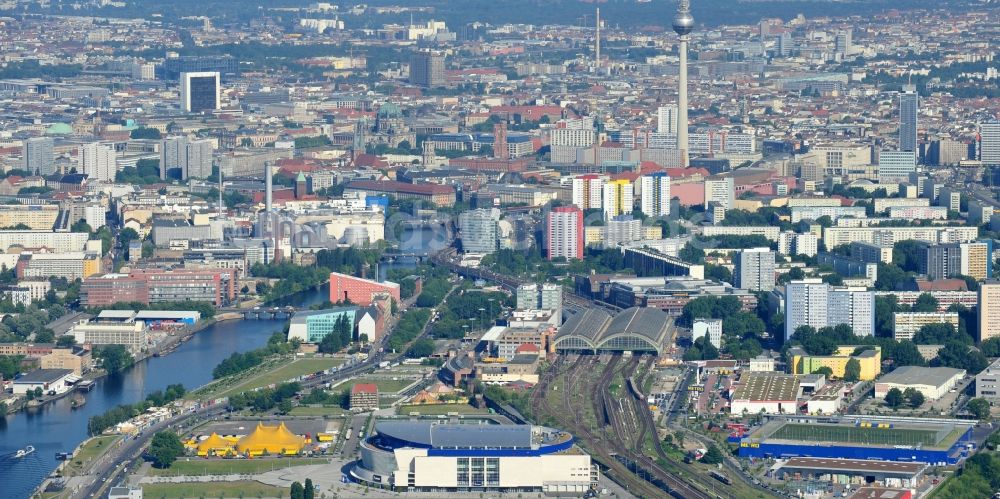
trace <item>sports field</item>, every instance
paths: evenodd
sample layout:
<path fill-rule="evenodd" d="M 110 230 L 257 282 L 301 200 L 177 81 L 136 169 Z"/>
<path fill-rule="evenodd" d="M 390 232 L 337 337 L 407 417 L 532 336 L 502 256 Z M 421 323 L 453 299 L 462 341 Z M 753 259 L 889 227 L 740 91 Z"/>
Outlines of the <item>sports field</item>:
<path fill-rule="evenodd" d="M 785 424 L 770 435 L 769 439 L 798 440 L 816 442 L 839 442 L 855 444 L 878 445 L 908 445 L 935 446 L 939 444 L 938 431 L 929 429 L 899 428 L 877 428 L 842 425 L 828 425 Z"/>

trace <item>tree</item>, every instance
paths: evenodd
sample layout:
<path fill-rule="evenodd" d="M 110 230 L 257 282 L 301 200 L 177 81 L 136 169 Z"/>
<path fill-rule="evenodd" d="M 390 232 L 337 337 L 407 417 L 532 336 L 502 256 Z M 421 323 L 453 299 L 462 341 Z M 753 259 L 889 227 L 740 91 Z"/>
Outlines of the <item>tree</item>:
<path fill-rule="evenodd" d="M 858 359 L 852 357 L 846 362 L 845 369 L 844 380 L 850 382 L 856 382 L 860 380 L 861 372 L 861 368 L 860 363 Z"/>
<path fill-rule="evenodd" d="M 917 299 L 912 308 L 912 312 L 938 312 L 939 301 L 932 295 L 928 293 L 922 293 Z"/>
<path fill-rule="evenodd" d="M 306 478 L 304 485 L 304 499 L 314 499 L 315 487 L 311 479 L 312 478 Z"/>
<path fill-rule="evenodd" d="M 278 403 L 278 409 L 279 413 L 284 414 L 289 414 L 292 409 L 292 403 L 290 399 L 285 399 Z"/>
<path fill-rule="evenodd" d="M 891 388 L 886 394 L 884 400 L 886 405 L 890 407 L 895 408 L 899 407 L 903 402 L 904 397 L 902 392 L 897 388 Z"/>
<path fill-rule="evenodd" d="M 980 351 L 987 357 L 993 358 L 1000 357 L 1000 337 L 994 337 L 983 341 L 980 347 Z"/>
<path fill-rule="evenodd" d="M 920 353 L 916 345 L 912 341 L 904 340 L 895 344 L 891 353 L 891 357 L 895 366 L 926 366 L 926 361 Z M 883 355 L 888 355 L 888 352 L 883 351 Z"/>
<path fill-rule="evenodd" d="M 76 340 L 74 336 L 70 335 L 63 335 L 58 337 L 56 342 L 56 346 L 62 348 L 70 348 L 76 344 Z"/>
<path fill-rule="evenodd" d="M 821 366 L 813 371 L 812 374 L 819 374 L 823 375 L 828 379 L 832 377 L 833 373 L 832 369 L 828 366 Z"/>
<path fill-rule="evenodd" d="M 156 433 L 153 438 L 147 453 L 153 462 L 153 466 L 160 469 L 167 468 L 180 456 L 184 454 L 184 448 L 180 439 L 176 433 L 164 430 Z"/>
<path fill-rule="evenodd" d="M 894 291 L 899 286 L 903 285 L 910 278 L 909 274 L 897 265 L 891 264 L 879 263 L 877 273 L 878 276 L 875 285 L 875 289 L 882 291 Z"/>
<path fill-rule="evenodd" d="M 715 444 L 711 444 L 708 449 L 706 453 L 702 456 L 701 461 L 702 463 L 713 465 L 722 463 L 724 459 L 724 456 L 719 448 Z"/>
<path fill-rule="evenodd" d="M 121 230 L 118 237 L 121 247 L 127 249 L 130 242 L 139 239 L 139 234 L 133 229 L 129 227 Z"/>
<path fill-rule="evenodd" d="M 154 128 L 149 128 L 141 127 L 135 129 L 131 131 L 130 136 L 131 139 L 152 139 L 157 140 L 161 138 L 161 134 L 159 130 Z"/>
<path fill-rule="evenodd" d="M 304 488 L 301 483 L 296 481 L 291 484 L 290 489 L 290 499 L 305 499 L 305 495 Z"/>
<path fill-rule="evenodd" d="M 128 367 L 134 363 L 134 359 L 129 351 L 122 345 L 107 345 L 99 350 L 99 356 L 102 360 L 102 367 L 110 374 L 115 374 Z"/>
<path fill-rule="evenodd" d="M 906 389 L 903 393 L 904 397 L 912 408 L 918 408 L 925 402 L 925 397 L 923 393 L 916 389 L 911 387 Z"/>
<path fill-rule="evenodd" d="M 980 420 L 989 420 L 991 413 L 990 404 L 985 398 L 974 398 L 968 402 L 966 407 L 972 414 Z"/>

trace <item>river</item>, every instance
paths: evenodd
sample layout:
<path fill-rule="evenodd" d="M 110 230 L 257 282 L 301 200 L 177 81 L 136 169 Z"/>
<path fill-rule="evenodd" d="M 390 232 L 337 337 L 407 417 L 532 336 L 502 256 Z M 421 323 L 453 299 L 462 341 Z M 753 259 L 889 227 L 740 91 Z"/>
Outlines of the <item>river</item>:
<path fill-rule="evenodd" d="M 142 400 L 151 392 L 165 389 L 167 385 L 180 383 L 190 391 L 212 381 L 212 371 L 217 364 L 234 352 L 242 352 L 263 346 L 272 333 L 283 329 L 284 321 L 238 321 L 219 322 L 198 332 L 169 355 L 146 359 L 122 373 L 101 379 L 86 397 L 88 403 L 76 410 L 71 409 L 71 397 L 65 397 L 40 409 L 13 414 L 0 419 L 0 499 L 25 499 L 60 463 L 55 459 L 56 452 L 72 452 L 87 436 L 88 419 L 121 404 L 132 404 Z M 447 244 L 451 239 L 438 230 L 422 229 L 404 231 L 401 250 L 425 254 Z M 329 284 L 319 288 L 277 300 L 274 305 L 291 305 L 303 308 L 329 300 Z M 411 258 L 401 258 L 393 262 L 380 264 L 379 272 L 384 280 L 388 268 L 413 268 L 417 262 Z M 14 459 L 14 453 L 28 445 L 35 446 L 36 452 L 22 459 Z"/>
<path fill-rule="evenodd" d="M 273 332 L 283 330 L 283 321 L 240 321 L 216 323 L 193 335 L 190 340 L 182 344 L 171 354 L 143 361 L 122 373 L 101 379 L 86 397 L 88 403 L 76 410 L 71 409 L 71 397 L 65 397 L 40 409 L 9 415 L 0 420 L 0 499 L 26 498 L 60 463 L 55 459 L 56 452 L 72 452 L 87 436 L 87 424 L 89 417 L 101 414 L 118 405 L 136 403 L 153 391 L 164 389 L 169 384 L 180 383 L 190 390 L 211 382 L 213 368 L 232 353 L 246 351 L 263 346 Z M 304 306 L 322 302 L 328 298 L 328 287 L 290 297 L 297 305 Z M 12 454 L 28 445 L 34 446 L 37 452 L 21 459 L 14 459 Z"/>

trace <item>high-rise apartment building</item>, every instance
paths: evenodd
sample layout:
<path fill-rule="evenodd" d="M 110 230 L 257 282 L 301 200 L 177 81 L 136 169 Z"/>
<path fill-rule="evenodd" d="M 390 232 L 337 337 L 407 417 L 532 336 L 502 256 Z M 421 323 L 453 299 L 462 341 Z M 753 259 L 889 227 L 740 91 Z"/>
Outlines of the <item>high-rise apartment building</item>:
<path fill-rule="evenodd" d="M 48 137 L 36 137 L 25 140 L 22 147 L 22 155 L 24 163 L 24 168 L 31 173 L 41 175 L 49 175 L 55 173 L 54 143 L 52 138 Z"/>
<path fill-rule="evenodd" d="M 830 288 L 827 317 L 827 326 L 836 326 L 842 324 L 846 324 L 850 326 L 854 334 L 858 336 L 870 336 L 874 334 L 874 293 L 864 288 Z"/>
<path fill-rule="evenodd" d="M 926 247 L 925 252 L 924 268 L 922 269 L 930 280 L 942 279 L 959 276 L 969 276 L 981 281 L 992 276 L 992 240 L 972 242 L 931 245 Z"/>
<path fill-rule="evenodd" d="M 458 224 L 461 231 L 462 250 L 467 253 L 486 254 L 494 253 L 498 248 L 499 234 L 499 227 L 498 223 L 499 211 L 488 209 L 478 209 L 462 212 L 459 216 Z"/>
<path fill-rule="evenodd" d="M 1000 336 L 1000 281 L 991 279 L 980 284 L 978 299 L 978 316 L 979 322 L 978 326 L 979 336 L 978 341 L 984 341 L 990 338 Z"/>
<path fill-rule="evenodd" d="M 634 203 L 634 188 L 632 182 L 626 179 L 619 179 L 606 182 L 603 187 L 603 193 L 602 204 L 604 212 L 606 218 L 610 219 L 625 214 L 632 214 Z"/>
<path fill-rule="evenodd" d="M 874 334 L 874 293 L 862 288 L 832 287 L 818 279 L 805 279 L 790 282 L 786 285 L 785 300 L 785 338 L 790 338 L 798 327 L 807 325 L 817 329 L 845 324 L 850 326 L 855 335 L 864 336 Z"/>
<path fill-rule="evenodd" d="M 515 294 L 516 302 L 516 308 L 519 310 L 560 310 L 562 306 L 562 288 L 557 284 L 525 284 L 518 287 Z"/>
<path fill-rule="evenodd" d="M 774 288 L 775 280 L 775 253 L 768 248 L 753 248 L 740 251 L 735 260 L 734 283 L 735 287 L 755 291 L 770 291 Z"/>
<path fill-rule="evenodd" d="M 919 102 L 919 96 L 914 85 L 903 85 L 903 92 L 899 94 L 899 151 L 917 152 L 917 147 L 918 114 Z"/>
<path fill-rule="evenodd" d="M 657 132 L 662 134 L 677 135 L 677 106 L 662 106 L 657 109 Z"/>
<path fill-rule="evenodd" d="M 201 113 L 207 111 L 214 111 L 221 108 L 221 101 L 220 96 L 221 92 L 220 77 L 219 72 L 187 72 L 180 75 L 180 107 L 184 112 L 193 113 Z"/>
<path fill-rule="evenodd" d="M 658 172 L 647 175 L 640 176 L 640 209 L 646 216 L 653 217 L 667 216 L 670 214 L 671 196 L 671 192 L 670 177 L 664 172 Z"/>
<path fill-rule="evenodd" d="M 727 210 L 732 209 L 734 202 L 734 190 L 735 192 L 734 179 L 731 177 L 723 177 L 725 178 L 706 179 L 704 183 L 705 194 L 704 205 L 707 208 L 712 201 Z"/>
<path fill-rule="evenodd" d="M 548 259 L 553 259 L 561 257 L 568 259 L 582 259 L 584 250 L 584 240 L 583 213 L 581 209 L 574 206 L 563 206 L 554 208 L 547 214 L 546 233 L 546 246 Z"/>
<path fill-rule="evenodd" d="M 87 175 L 91 180 L 99 180 L 109 182 L 114 181 L 117 171 L 115 152 L 114 147 L 111 145 L 95 142 L 82 145 L 78 147 L 78 161 L 80 166 L 79 172 Z"/>
<path fill-rule="evenodd" d="M 785 291 L 785 340 L 791 338 L 797 328 L 804 326 L 810 326 L 817 329 L 827 326 L 827 321 L 829 290 L 829 285 L 818 279 L 807 279 L 800 281 L 792 281 L 786 284 Z"/>
<path fill-rule="evenodd" d="M 572 203 L 576 206 L 583 210 L 592 209 L 600 209 L 602 206 L 603 186 L 608 177 L 594 174 L 585 174 L 573 178 L 572 183 Z"/>
<path fill-rule="evenodd" d="M 443 86 L 446 84 L 445 71 L 445 57 L 442 53 L 433 51 L 418 51 L 411 56 L 410 63 L 410 71 L 409 80 L 411 84 L 429 88 Z"/>
<path fill-rule="evenodd" d="M 989 122 L 981 123 L 979 127 L 980 149 L 980 153 L 979 158 L 984 165 L 991 166 L 1000 166 L 1000 121 Z"/>
<path fill-rule="evenodd" d="M 173 178 L 182 180 L 190 177 L 203 178 L 210 176 L 212 172 L 212 167 L 214 143 L 211 139 L 193 140 L 186 137 L 169 137 L 162 140 L 160 146 L 160 171 L 161 179 Z"/>
<path fill-rule="evenodd" d="M 834 52 L 842 57 L 850 54 L 852 50 L 852 30 L 845 30 L 836 34 L 834 39 L 835 45 Z"/>

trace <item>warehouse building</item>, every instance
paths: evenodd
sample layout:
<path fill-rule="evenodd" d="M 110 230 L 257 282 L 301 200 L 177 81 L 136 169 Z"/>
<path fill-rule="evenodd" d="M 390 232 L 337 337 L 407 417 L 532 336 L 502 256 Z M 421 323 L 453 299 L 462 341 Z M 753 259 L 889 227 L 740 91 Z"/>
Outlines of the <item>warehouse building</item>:
<path fill-rule="evenodd" d="M 922 462 L 894 462 L 848 459 L 794 457 L 782 463 L 774 475 L 786 481 L 814 481 L 856 485 L 877 484 L 887 487 L 917 488 L 922 481 L 929 466 Z"/>
<path fill-rule="evenodd" d="M 529 425 L 496 425 L 452 424 L 417 421 L 383 421 L 376 423 L 373 435 L 360 445 L 361 459 L 355 463 L 350 472 L 355 479 L 369 485 L 399 490 L 426 492 L 488 492 L 510 494 L 542 492 L 548 495 L 580 496 L 597 486 L 598 468 L 592 464 L 590 456 L 575 448 L 573 435 L 552 428 Z"/>
<path fill-rule="evenodd" d="M 800 391 L 800 383 L 796 376 L 776 373 L 750 372 L 741 377 L 731 396 L 731 413 L 736 415 L 749 414 L 779 414 L 784 413 L 795 414 L 797 406 L 797 401 Z"/>
<path fill-rule="evenodd" d="M 902 366 L 878 379 L 875 384 L 875 399 L 883 399 L 887 392 L 894 388 L 904 391 L 909 388 L 913 388 L 919 391 L 929 400 L 937 400 L 946 394 L 957 385 L 966 374 L 966 370 L 944 367 L 934 367 Z"/>

